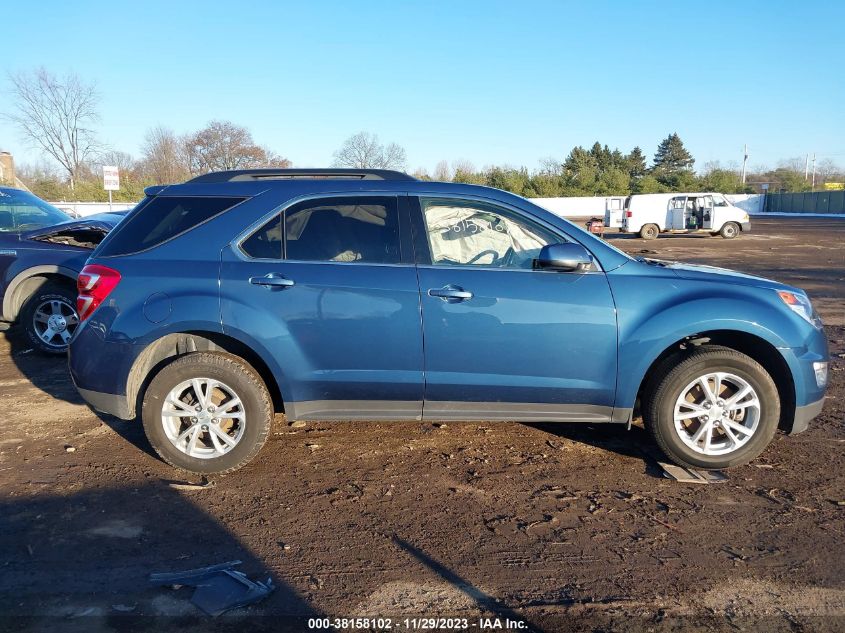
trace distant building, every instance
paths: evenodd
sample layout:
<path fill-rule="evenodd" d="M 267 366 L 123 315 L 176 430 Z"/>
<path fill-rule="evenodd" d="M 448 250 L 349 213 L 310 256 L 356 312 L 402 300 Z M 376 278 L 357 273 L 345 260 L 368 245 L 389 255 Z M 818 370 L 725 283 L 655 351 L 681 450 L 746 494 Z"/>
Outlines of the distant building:
<path fill-rule="evenodd" d="M 15 186 L 16 180 L 13 156 L 8 152 L 4 151 L 0 151 L 0 184 L 4 184 L 10 186 Z"/>

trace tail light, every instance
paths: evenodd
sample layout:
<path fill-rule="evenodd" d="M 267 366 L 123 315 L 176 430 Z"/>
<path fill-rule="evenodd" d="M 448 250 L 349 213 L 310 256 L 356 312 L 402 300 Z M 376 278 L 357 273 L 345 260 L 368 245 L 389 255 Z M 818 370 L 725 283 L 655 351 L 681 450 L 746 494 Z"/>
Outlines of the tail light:
<path fill-rule="evenodd" d="M 77 301 L 77 312 L 81 322 L 89 317 L 119 283 L 121 276 L 119 272 L 111 268 L 96 264 L 89 264 L 84 267 L 78 276 L 77 281 L 78 296 Z"/>
<path fill-rule="evenodd" d="M 632 217 L 632 212 L 630 210 L 626 210 L 625 215 L 628 218 Z"/>

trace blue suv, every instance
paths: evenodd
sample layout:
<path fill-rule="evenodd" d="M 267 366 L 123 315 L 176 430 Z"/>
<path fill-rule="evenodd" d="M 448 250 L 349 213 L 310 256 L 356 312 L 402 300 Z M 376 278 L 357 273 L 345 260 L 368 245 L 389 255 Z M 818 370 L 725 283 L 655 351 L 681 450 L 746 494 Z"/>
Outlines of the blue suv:
<path fill-rule="evenodd" d="M 247 170 L 207 174 L 179 185 L 149 188 L 146 199 L 99 244 L 78 278 L 80 324 L 70 344 L 69 367 L 78 390 L 93 408 L 129 420 L 140 414 L 149 441 L 162 458 L 178 468 L 200 473 L 230 472 L 248 463 L 265 443 L 276 411 L 290 420 L 493 420 L 630 424 L 639 415 L 669 459 L 694 468 L 723 468 L 745 463 L 761 453 L 779 428 L 800 433 L 821 410 L 827 380 L 828 350 L 820 321 L 803 290 L 728 270 L 631 257 L 521 197 L 487 187 L 419 181 L 397 172 L 370 170 Z"/>

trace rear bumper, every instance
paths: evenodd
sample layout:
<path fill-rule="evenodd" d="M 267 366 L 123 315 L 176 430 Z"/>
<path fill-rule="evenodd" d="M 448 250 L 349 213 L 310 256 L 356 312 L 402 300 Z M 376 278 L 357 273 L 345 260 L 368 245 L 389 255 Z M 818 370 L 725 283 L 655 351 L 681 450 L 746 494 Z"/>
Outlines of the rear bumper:
<path fill-rule="evenodd" d="M 87 404 L 97 411 L 104 413 L 126 420 L 130 420 L 134 418 L 133 414 L 129 409 L 127 402 L 126 396 L 88 390 L 77 387 L 78 391 Z"/>
<path fill-rule="evenodd" d="M 793 425 L 789 434 L 793 435 L 807 430 L 810 421 L 819 415 L 823 409 L 824 398 L 806 405 L 796 407 Z"/>

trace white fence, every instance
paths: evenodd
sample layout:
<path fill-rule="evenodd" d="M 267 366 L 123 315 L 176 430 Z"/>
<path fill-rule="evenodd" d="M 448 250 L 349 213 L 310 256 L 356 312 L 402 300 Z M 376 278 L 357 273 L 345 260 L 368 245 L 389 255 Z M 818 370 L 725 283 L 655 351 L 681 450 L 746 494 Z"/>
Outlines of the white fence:
<path fill-rule="evenodd" d="M 109 202 L 67 202 L 61 201 L 59 202 L 50 202 L 51 205 L 68 212 L 83 217 L 99 213 L 109 212 Z M 111 206 L 111 211 L 120 211 L 132 209 L 137 203 L 114 202 Z"/>

